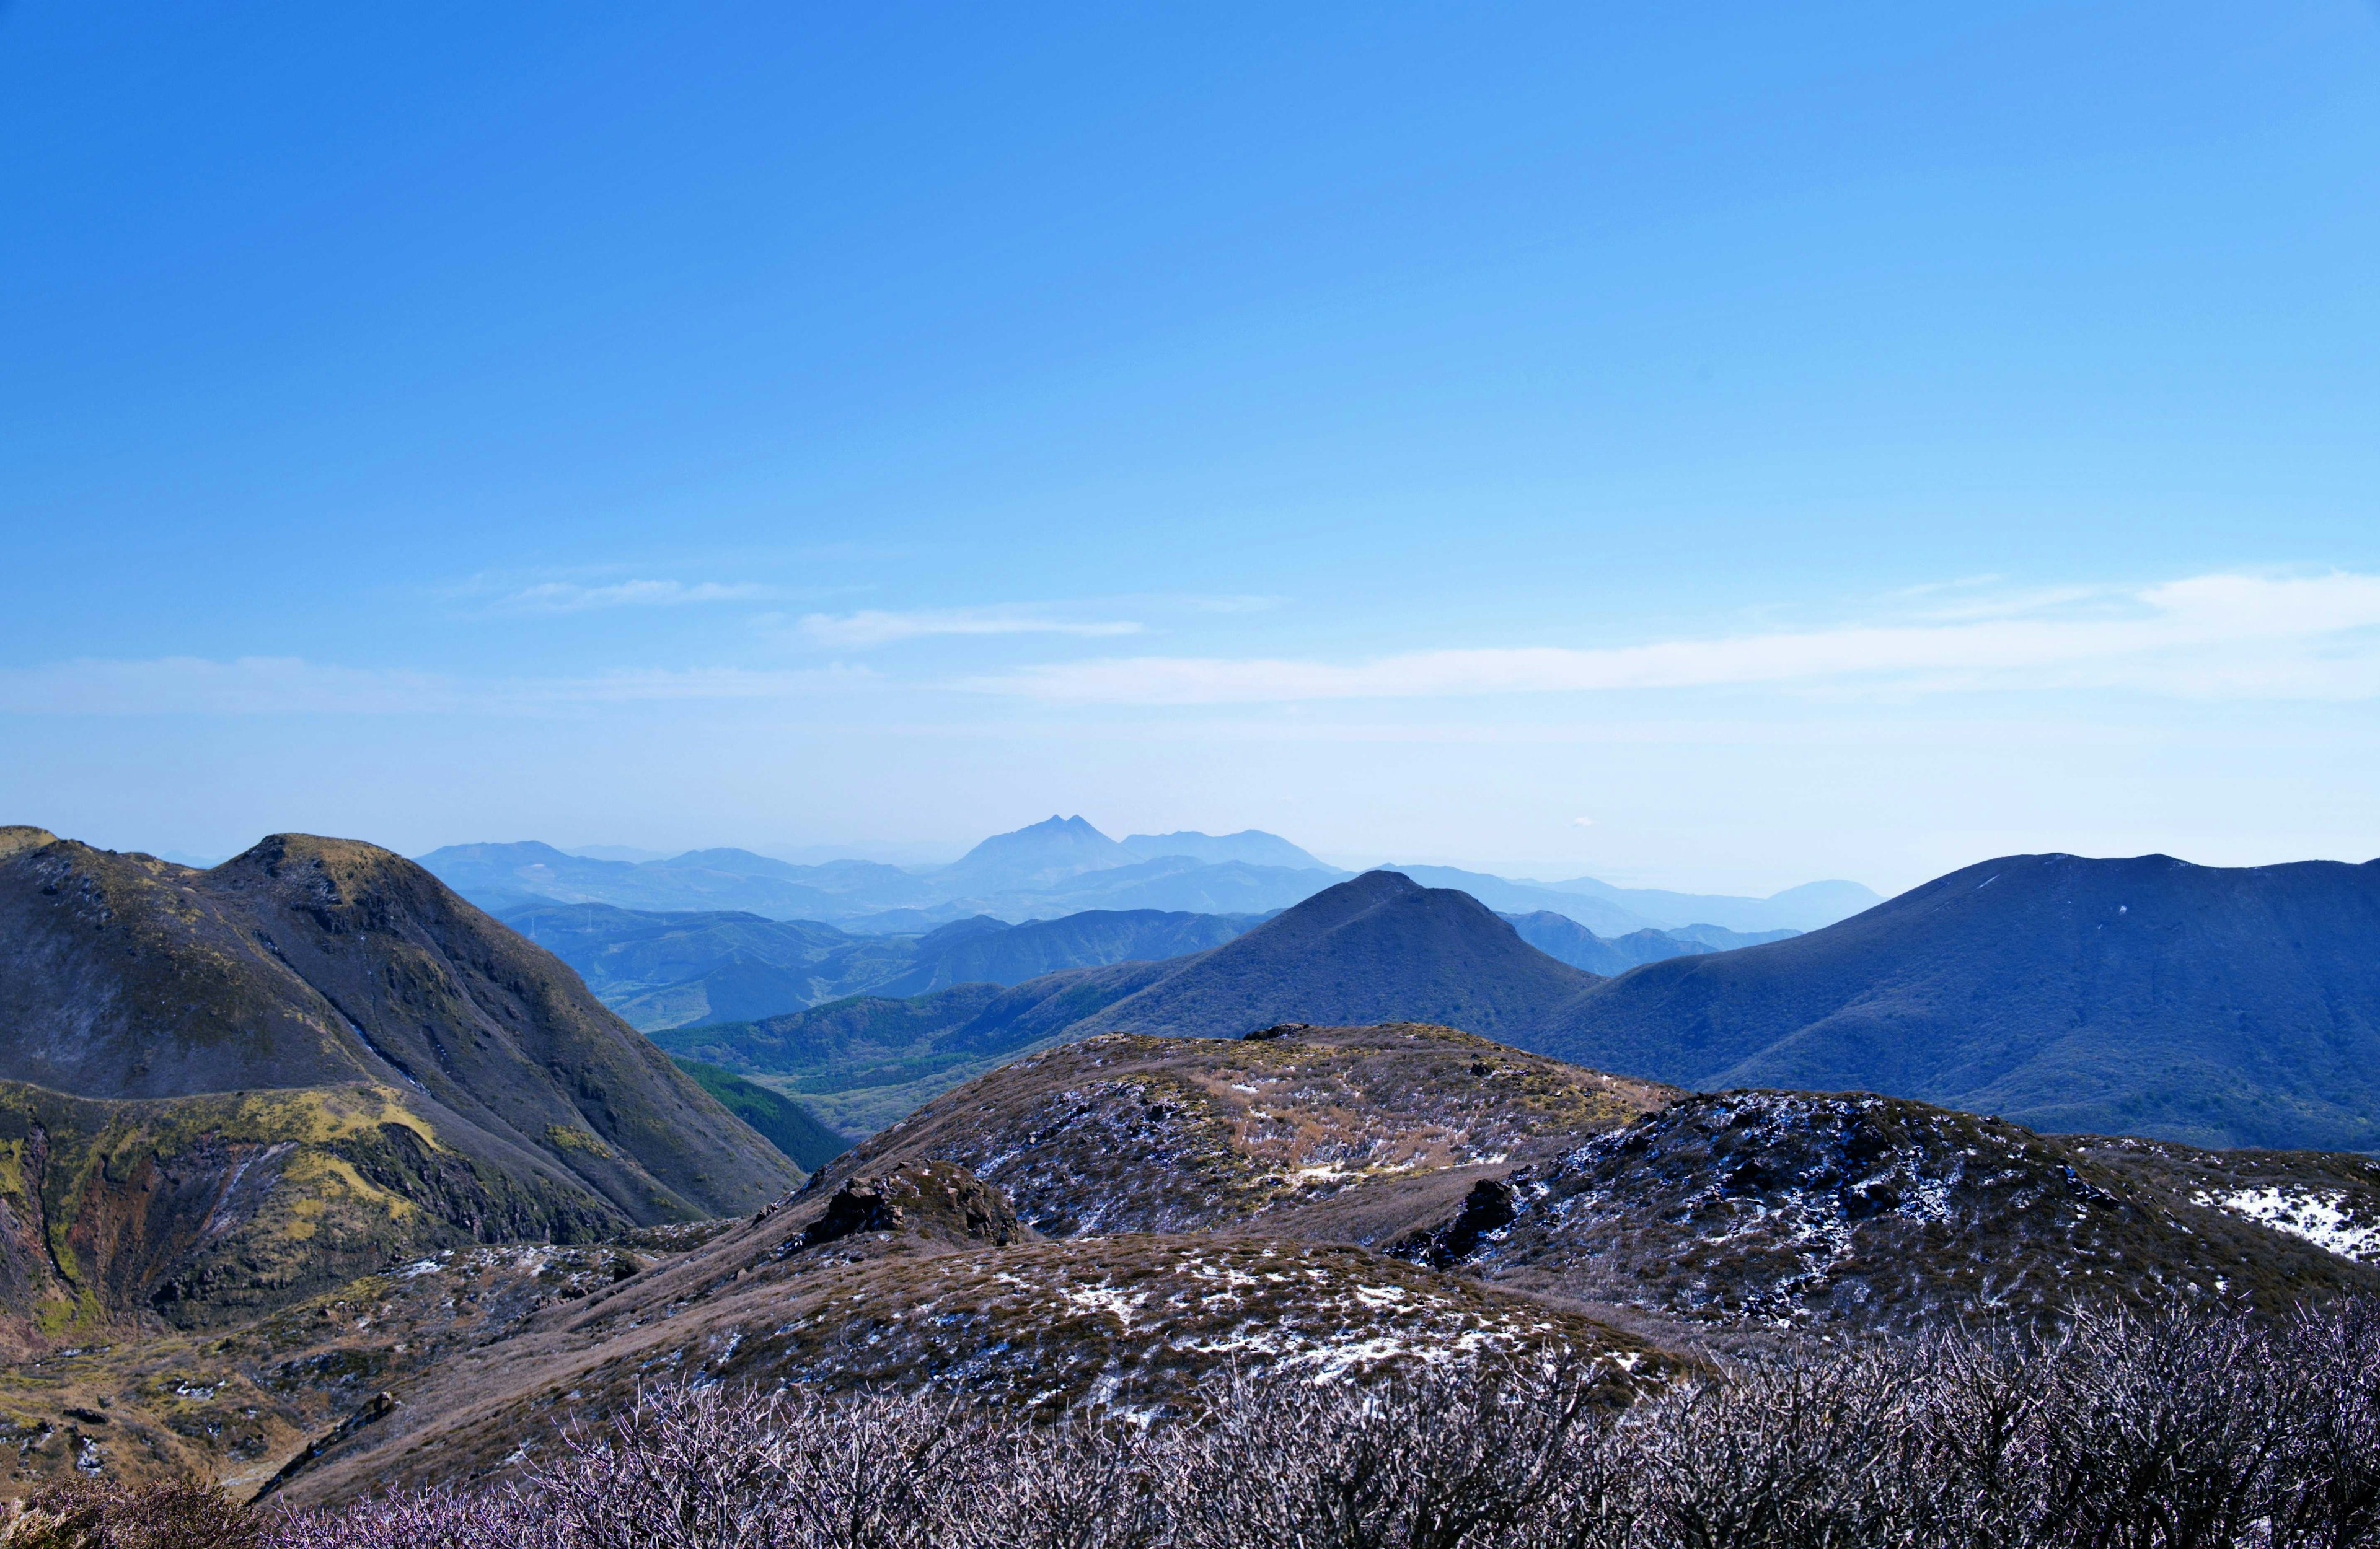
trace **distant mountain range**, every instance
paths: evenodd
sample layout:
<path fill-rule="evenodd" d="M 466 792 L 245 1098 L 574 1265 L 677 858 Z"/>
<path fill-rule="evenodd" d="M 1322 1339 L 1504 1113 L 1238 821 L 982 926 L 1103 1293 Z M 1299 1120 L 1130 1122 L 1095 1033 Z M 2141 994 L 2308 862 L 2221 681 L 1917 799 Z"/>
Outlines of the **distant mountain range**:
<path fill-rule="evenodd" d="M 650 1032 L 693 1023 L 756 1019 L 863 992 L 901 997 L 971 983 L 1009 986 L 1058 970 L 1199 952 L 1228 940 L 1265 917 L 1151 911 L 1091 911 L 1014 926 L 981 914 L 917 935 L 853 935 L 821 922 L 771 920 L 744 912 L 638 912 L 602 904 L 528 902 L 502 911 L 497 917 L 577 970 L 596 995 L 638 1027 Z"/>
<path fill-rule="evenodd" d="M 774 919 L 828 921 L 856 933 L 918 933 L 980 914 L 1014 923 L 1097 910 L 1260 915 L 1289 907 L 1351 876 L 1278 836 L 1253 829 L 1221 837 L 1188 831 L 1113 840 L 1080 817 L 1056 817 L 986 840 L 949 866 L 909 868 L 849 858 L 802 865 L 735 849 L 713 849 L 637 862 L 616 848 L 590 846 L 570 853 L 535 841 L 449 846 L 421 857 L 421 864 L 484 909 L 505 914 L 534 900 L 660 912 L 737 911 Z M 1446 867 L 1396 865 L 1425 885 L 1455 887 L 1508 914 L 1558 914 L 1608 938 L 1704 925 L 1750 934 L 1815 928 L 1877 902 L 1877 895 L 1849 881 L 1815 883 L 1762 900 L 1615 888 L 1588 877 L 1553 884 L 1523 882 Z"/>
<path fill-rule="evenodd" d="M 1871 1091 L 2009 1117 L 2041 1131 L 2131 1133 L 2213 1145 L 2380 1149 L 2380 866 L 2322 863 L 2240 870 L 2194 866 L 2166 857 L 2103 861 L 2056 855 L 2008 857 L 1952 874 L 1838 925 L 1788 939 L 1653 962 L 1606 979 L 1548 956 L 1520 934 L 1564 947 L 1560 926 L 1500 918 L 1475 899 L 1381 870 L 1340 884 L 1213 950 L 1169 962 L 1065 970 L 997 992 L 967 986 L 910 998 L 862 998 L 751 1023 L 687 1028 L 660 1035 L 663 1046 L 809 1094 L 844 1127 L 892 1118 L 938 1090 L 1027 1048 L 1107 1031 L 1232 1037 L 1277 1022 L 1342 1025 L 1393 1020 L 1444 1023 L 1595 1068 L 1703 1089 L 1755 1085 Z"/>
<path fill-rule="evenodd" d="M 601 904 L 531 902 L 499 911 L 497 917 L 577 970 L 593 992 L 637 1028 L 650 1032 L 704 1023 L 759 1020 L 860 993 L 899 998 L 969 983 L 1010 986 L 1056 971 L 1187 956 L 1220 945 L 1271 915 L 1097 910 L 1013 925 L 982 914 L 914 935 L 856 935 L 821 922 L 772 920 L 743 912 L 638 912 Z M 1562 915 L 1509 916 L 1524 938 L 1562 962 L 1607 974 L 1668 957 L 1735 948 L 1794 934 L 1742 935 L 1708 926 L 1673 932 L 1644 930 L 1609 941 Z"/>

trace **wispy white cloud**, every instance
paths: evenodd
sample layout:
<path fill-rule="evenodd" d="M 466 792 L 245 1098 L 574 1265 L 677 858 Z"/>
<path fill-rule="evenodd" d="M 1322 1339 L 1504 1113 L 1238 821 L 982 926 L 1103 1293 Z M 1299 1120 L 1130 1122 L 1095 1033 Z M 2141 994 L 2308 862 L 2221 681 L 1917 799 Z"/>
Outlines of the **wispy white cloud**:
<path fill-rule="evenodd" d="M 1046 611 L 1027 608 L 972 608 L 900 611 L 864 611 L 844 614 L 812 613 L 799 620 L 799 633 L 814 644 L 839 648 L 856 649 L 933 636 L 1050 635 L 1087 637 L 1113 637 L 1141 633 L 1143 625 L 1130 621 L 1074 621 L 1052 616 Z"/>
<path fill-rule="evenodd" d="M 648 670 L 567 676 L 475 680 L 401 670 L 358 669 L 286 658 L 245 658 L 225 660 L 184 657 L 135 660 L 79 660 L 0 672 L 0 712 L 27 714 L 151 715 L 155 714 L 516 714 L 640 702 L 785 699 L 874 680 L 866 669 L 839 666 L 806 671 L 759 672 L 738 669 Z"/>
<path fill-rule="evenodd" d="M 1055 701 L 1157 705 L 1248 703 L 1755 685 L 1888 686 L 1898 692 L 2104 687 L 2204 696 L 2353 698 L 2380 696 L 2380 576 L 2336 573 L 2311 577 L 2216 574 L 2126 590 L 2037 595 L 2011 611 L 1961 610 L 1961 616 L 1588 649 L 1533 647 L 1421 650 L 1347 663 L 1308 660 L 1141 657 L 1044 665 L 966 680 L 964 688 Z"/>
<path fill-rule="evenodd" d="M 660 607 L 772 600 L 785 595 L 780 588 L 756 583 L 686 582 L 659 579 L 634 579 L 598 585 L 557 581 L 544 582 L 513 591 L 504 599 L 506 606 L 528 611 L 565 612 L 624 607 Z"/>

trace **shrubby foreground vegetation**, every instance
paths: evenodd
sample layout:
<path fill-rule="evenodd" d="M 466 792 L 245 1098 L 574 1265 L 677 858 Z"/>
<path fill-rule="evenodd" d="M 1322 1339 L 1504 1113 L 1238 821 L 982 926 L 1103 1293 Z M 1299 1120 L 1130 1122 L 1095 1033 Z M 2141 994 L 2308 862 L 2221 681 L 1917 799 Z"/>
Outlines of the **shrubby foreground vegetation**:
<path fill-rule="evenodd" d="M 1113 1414 L 1039 1427 L 935 1397 L 655 1389 L 613 1425 L 570 1434 L 522 1480 L 480 1495 L 419 1494 L 318 1512 L 251 1511 L 196 1487 L 67 1486 L 34 1498 L 0 1535 L 9 1549 L 1752 1549 L 1767 1546 L 1998 1549 L 2298 1549 L 2380 1543 L 2380 1304 L 2367 1300 L 2273 1324 L 2204 1314 L 2088 1314 L 2052 1337 L 1963 1333 L 1778 1360 L 1706 1377 L 1615 1410 L 1585 1370 L 1429 1368 L 1360 1387 L 1281 1374 L 1219 1386 L 1199 1419 L 1145 1424 Z"/>

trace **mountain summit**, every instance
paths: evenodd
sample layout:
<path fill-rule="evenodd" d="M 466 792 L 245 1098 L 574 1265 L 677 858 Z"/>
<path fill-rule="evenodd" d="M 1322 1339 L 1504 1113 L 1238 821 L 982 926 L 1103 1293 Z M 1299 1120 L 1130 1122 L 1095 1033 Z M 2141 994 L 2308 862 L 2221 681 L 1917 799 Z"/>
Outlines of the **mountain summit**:
<path fill-rule="evenodd" d="M 0 1144 L 15 1159 L 0 1177 L 0 1309 L 22 1313 L 55 1300 L 103 1316 L 135 1306 L 300 1294 L 325 1275 L 377 1266 L 393 1252 L 497 1236 L 580 1240 L 629 1227 L 745 1211 L 798 1179 L 791 1164 L 589 995 L 570 970 L 464 902 L 415 864 L 367 843 L 278 834 L 208 872 L 12 829 L 0 834 Z"/>
<path fill-rule="evenodd" d="M 2206 867 L 2160 854 L 2119 860 L 2036 853 L 2004 857 L 1950 873 L 1825 930 L 1739 951 L 1653 963 L 1580 996 L 1524 1042 L 1562 1058 L 1707 1089 L 1745 1086 L 1876 1091 L 2014 1119 L 2034 1129 L 2151 1135 L 2203 1144 L 2380 1149 L 2380 865 L 2313 862 L 2250 868 Z"/>
<path fill-rule="evenodd" d="M 1047 820 L 984 840 L 935 877 L 947 891 L 985 892 L 1043 888 L 1082 873 L 1130 865 L 1138 857 L 1078 816 L 1064 818 L 1054 815 Z"/>
<path fill-rule="evenodd" d="M 1440 1023 L 1509 1040 L 1527 1030 L 1546 1008 L 1597 983 L 1596 976 L 1570 967 L 1528 946 L 1506 922 L 1464 892 L 1422 887 L 1395 871 L 1374 871 L 1335 886 L 1214 950 L 1185 961 L 1178 971 L 1098 1011 L 1079 1031 L 1115 1029 L 1166 1035 L 1234 1035 L 1272 1023 L 1295 1022 L 1343 1025 L 1396 1021 Z"/>

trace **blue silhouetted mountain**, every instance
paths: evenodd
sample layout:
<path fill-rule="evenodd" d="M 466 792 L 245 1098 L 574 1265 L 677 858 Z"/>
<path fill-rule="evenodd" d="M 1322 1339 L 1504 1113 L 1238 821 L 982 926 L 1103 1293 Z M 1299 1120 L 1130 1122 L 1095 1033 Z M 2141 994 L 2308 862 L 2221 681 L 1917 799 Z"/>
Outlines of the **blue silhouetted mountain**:
<path fill-rule="evenodd" d="M 1112 1030 L 1230 1037 L 1279 1023 L 1354 1023 L 1400 1020 L 1450 1024 L 1516 1042 L 1545 1008 L 1566 1004 L 1597 979 L 1528 947 L 1507 923 L 1462 892 L 1422 888 L 1397 873 L 1372 872 L 1338 885 L 1210 950 L 1161 962 L 1125 962 L 1054 973 L 1003 989 L 966 984 L 908 998 L 869 995 L 749 1024 L 684 1027 L 654 1035 L 666 1049 L 745 1073 L 790 1079 L 807 1100 L 833 1104 L 845 1130 L 881 1123 L 1002 1060 L 1037 1046 Z"/>
<path fill-rule="evenodd" d="M 1209 864 L 1235 862 L 1256 866 L 1299 870 L 1336 871 L 1318 859 L 1284 838 L 1260 830 L 1249 829 L 1220 837 L 1188 830 L 1161 835 L 1131 835 L 1120 842 L 1126 851 L 1140 859 L 1150 860 L 1170 856 L 1184 856 Z"/>
<path fill-rule="evenodd" d="M 759 1020 L 857 994 L 905 997 L 966 982 L 1008 986 L 1060 970 L 1193 954 L 1232 938 L 1264 917 L 1261 914 L 1222 914 L 1151 911 L 1092 911 L 1015 926 L 980 914 L 920 934 L 858 935 L 814 921 L 779 921 L 743 912 L 638 912 L 593 903 L 561 904 L 528 899 L 497 916 L 577 970 L 598 998 L 645 1032 L 703 1023 Z"/>
<path fill-rule="evenodd" d="M 910 868 L 853 858 L 800 865 L 735 848 L 715 848 L 633 862 L 615 847 L 589 846 L 569 853 L 538 842 L 445 846 L 419 862 L 482 909 L 508 914 L 539 899 L 650 912 L 744 912 L 778 920 L 826 921 L 862 935 L 916 935 L 981 914 L 1015 924 L 1089 911 L 1160 911 L 1220 914 L 1269 914 L 1295 905 L 1349 877 L 1277 835 L 1253 829 L 1219 837 L 1187 830 L 1114 841 L 1080 817 L 1058 817 L 987 839 L 950 866 Z M 1586 877 L 1558 884 L 1522 882 L 1451 866 L 1389 866 L 1427 886 L 1455 888 L 1508 914 L 1559 914 L 1608 938 L 1706 924 L 1741 935 L 1812 928 L 1871 905 L 1876 896 L 1853 883 L 1819 882 L 1759 900 L 1615 888 Z"/>
<path fill-rule="evenodd" d="M 935 877 L 941 891 L 949 896 L 1038 890 L 1080 874 L 1130 864 L 1136 857 L 1080 817 L 1052 817 L 1045 821 L 986 839 Z"/>
<path fill-rule="evenodd" d="M 1524 914 L 1502 914 L 1525 942 L 1560 961 L 1599 975 L 1615 976 L 1641 965 L 1671 958 L 1733 950 L 1792 937 L 1801 933 L 1789 930 L 1742 934 L 1710 926 L 1694 926 L 1672 931 L 1643 929 L 1615 938 L 1600 938 L 1566 915 L 1545 911 Z"/>
<path fill-rule="evenodd" d="M 1597 979 L 1529 947 L 1507 923 L 1466 893 L 1421 886 L 1402 875 L 1383 869 L 1330 888 L 1220 948 L 1184 962 L 1174 973 L 1096 1012 L 1097 1028 L 1157 1034 L 1233 1036 L 1274 1023 L 1356 1024 L 1397 1021 L 1439 1023 L 1515 1043 L 1549 1007 L 1584 990 Z"/>
<path fill-rule="evenodd" d="M 1882 902 L 1882 897 L 1860 883 L 1831 879 L 1802 885 L 1764 898 L 1689 894 L 1659 889 L 1620 888 L 1586 877 L 1541 886 L 1549 892 L 1591 898 L 1654 928 L 1670 929 L 1695 925 L 1713 925 L 1740 934 L 1782 930 L 1809 931 L 1835 923 Z"/>
<path fill-rule="evenodd" d="M 1940 877 L 1835 926 L 1769 945 L 1652 964 L 1591 990 L 1548 1015 L 1525 1046 L 1582 1063 L 1706 1089 L 1752 1086 L 1871 1091 L 2009 1117 L 2039 1131 L 2142 1134 L 2212 1145 L 2380 1149 L 2380 865 L 2313 862 L 2251 868 L 2207 868 L 2161 855 L 2107 860 L 2052 854 L 2000 857 Z"/>

